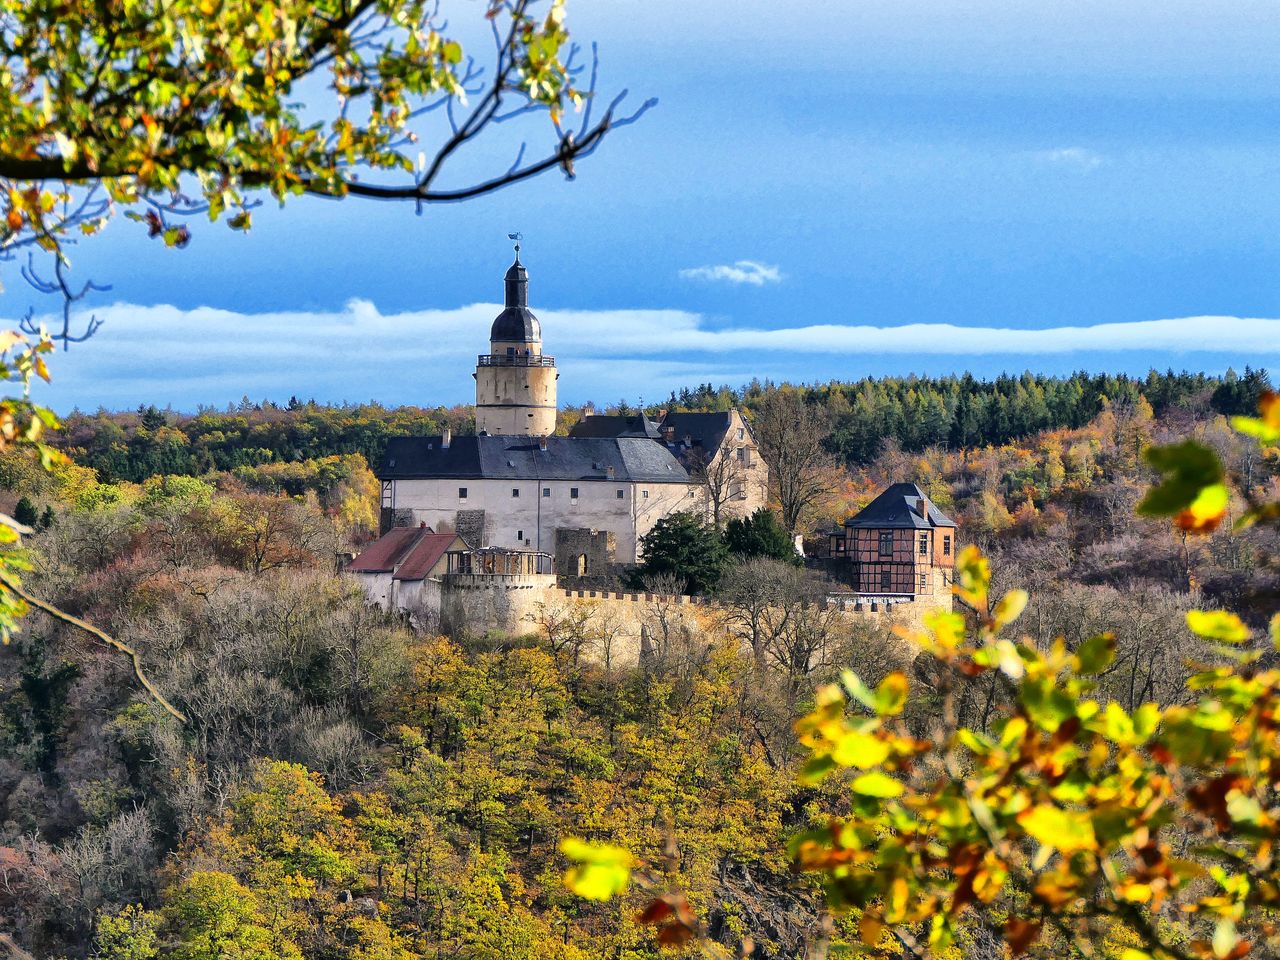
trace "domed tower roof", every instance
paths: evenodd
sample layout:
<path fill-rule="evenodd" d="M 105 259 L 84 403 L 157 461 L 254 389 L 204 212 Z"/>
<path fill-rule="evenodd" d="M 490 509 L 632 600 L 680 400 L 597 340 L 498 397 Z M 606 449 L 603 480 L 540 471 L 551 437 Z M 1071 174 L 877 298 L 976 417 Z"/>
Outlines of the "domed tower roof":
<path fill-rule="evenodd" d="M 540 322 L 527 307 L 528 274 L 517 253 L 516 259 L 506 273 L 504 308 L 492 325 L 490 338 L 491 342 L 541 342 Z"/>

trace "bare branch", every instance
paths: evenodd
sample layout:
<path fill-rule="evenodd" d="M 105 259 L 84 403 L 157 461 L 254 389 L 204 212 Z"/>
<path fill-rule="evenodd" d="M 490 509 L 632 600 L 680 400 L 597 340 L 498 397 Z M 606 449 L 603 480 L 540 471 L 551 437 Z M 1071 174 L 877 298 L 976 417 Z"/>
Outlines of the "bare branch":
<path fill-rule="evenodd" d="M 95 626 L 31 594 L 12 578 L 0 572 L 0 585 L 9 590 L 27 603 L 59 621 L 83 631 L 106 645 L 131 658 L 135 675 L 140 683 L 157 702 L 169 713 L 181 722 L 186 723 L 188 718 L 169 702 L 146 675 L 143 669 L 140 656 L 134 648 L 114 638 Z"/>

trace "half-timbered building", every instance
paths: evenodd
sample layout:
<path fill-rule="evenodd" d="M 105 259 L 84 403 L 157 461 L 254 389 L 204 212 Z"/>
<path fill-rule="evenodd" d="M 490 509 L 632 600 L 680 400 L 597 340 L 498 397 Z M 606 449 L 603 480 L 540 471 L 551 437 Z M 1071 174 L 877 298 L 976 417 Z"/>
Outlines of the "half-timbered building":
<path fill-rule="evenodd" d="M 855 516 L 845 521 L 843 542 L 837 544 L 837 553 L 846 556 L 851 563 L 851 582 L 855 592 L 890 597 L 950 597 L 956 548 L 956 524 L 936 507 L 915 483 L 898 483 L 889 487 Z"/>

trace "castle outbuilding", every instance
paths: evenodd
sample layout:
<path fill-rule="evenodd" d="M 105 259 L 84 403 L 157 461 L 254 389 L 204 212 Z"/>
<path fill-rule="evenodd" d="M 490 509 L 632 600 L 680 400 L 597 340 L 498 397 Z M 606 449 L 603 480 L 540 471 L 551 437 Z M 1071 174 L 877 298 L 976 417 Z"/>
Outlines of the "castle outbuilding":
<path fill-rule="evenodd" d="M 890 486 L 843 526 L 843 538 L 836 540 L 834 554 L 851 560 L 851 582 L 855 592 L 893 599 L 917 600 L 934 597 L 949 608 L 954 578 L 956 523 L 940 511 L 915 483 L 898 483 Z"/>

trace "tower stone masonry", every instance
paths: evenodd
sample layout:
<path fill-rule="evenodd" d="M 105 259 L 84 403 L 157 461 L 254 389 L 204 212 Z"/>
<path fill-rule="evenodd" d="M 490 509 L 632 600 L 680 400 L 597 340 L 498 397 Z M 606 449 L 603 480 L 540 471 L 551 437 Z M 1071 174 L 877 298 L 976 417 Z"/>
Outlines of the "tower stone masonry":
<path fill-rule="evenodd" d="M 517 245 L 515 261 L 505 275 L 504 308 L 491 327 L 489 353 L 478 356 L 476 372 L 476 433 L 496 436 L 548 436 L 555 432 L 557 412 L 557 373 L 554 357 L 543 355 L 539 321 L 528 308 L 528 273 L 520 259 Z"/>

